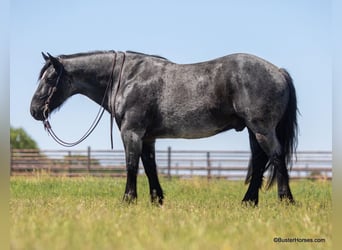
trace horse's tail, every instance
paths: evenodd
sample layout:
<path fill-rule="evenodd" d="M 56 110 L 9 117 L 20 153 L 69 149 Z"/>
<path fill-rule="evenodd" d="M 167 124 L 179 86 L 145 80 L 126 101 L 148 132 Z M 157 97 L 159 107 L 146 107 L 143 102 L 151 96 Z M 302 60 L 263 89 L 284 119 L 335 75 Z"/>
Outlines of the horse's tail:
<path fill-rule="evenodd" d="M 296 153 L 297 141 L 298 130 L 297 117 L 298 108 L 297 107 L 297 102 L 296 93 L 291 76 L 285 69 L 280 69 L 281 74 L 284 76 L 288 85 L 289 93 L 289 99 L 284 113 L 276 128 L 276 134 L 280 144 L 282 148 L 282 153 L 285 160 L 286 165 L 292 167 L 292 156 Z M 268 161 L 266 168 L 270 170 L 270 173 L 268 182 L 267 187 L 271 187 L 274 182 L 276 175 L 276 171 L 272 163 Z M 250 160 L 248 168 L 248 172 L 246 178 L 245 183 L 249 183 L 253 171 L 253 167 Z"/>
<path fill-rule="evenodd" d="M 296 153 L 298 132 L 297 115 L 298 110 L 297 105 L 297 101 L 295 88 L 291 77 L 289 73 L 284 69 L 279 69 L 285 78 L 288 84 L 289 92 L 289 98 L 287 107 L 283 116 L 276 129 L 277 136 L 280 143 L 282 147 L 283 153 L 285 156 L 286 164 L 292 166 L 292 156 Z"/>
<path fill-rule="evenodd" d="M 282 118 L 278 124 L 276 128 L 276 134 L 281 146 L 282 150 L 282 157 L 285 157 L 285 164 L 291 168 L 292 168 L 292 163 L 293 155 L 296 154 L 298 132 L 297 115 L 298 110 L 297 105 L 297 101 L 295 88 L 292 79 L 290 75 L 285 69 L 281 68 L 280 71 L 285 78 L 288 85 L 289 93 L 289 98 L 287 106 Z M 276 172 L 273 166 L 270 169 L 270 176 L 267 187 L 271 187 L 274 182 L 276 176 Z"/>

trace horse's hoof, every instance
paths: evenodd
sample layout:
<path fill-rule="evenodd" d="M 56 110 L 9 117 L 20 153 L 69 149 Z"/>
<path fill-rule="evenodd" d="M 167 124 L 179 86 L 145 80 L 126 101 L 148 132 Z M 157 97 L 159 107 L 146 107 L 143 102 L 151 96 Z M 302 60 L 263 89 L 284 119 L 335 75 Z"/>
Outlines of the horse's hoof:
<path fill-rule="evenodd" d="M 128 204 L 136 204 L 137 202 L 137 196 L 133 195 L 128 193 L 129 194 L 124 194 L 123 198 L 123 202 L 127 203 Z"/>
<path fill-rule="evenodd" d="M 280 202 L 284 203 L 282 204 L 291 205 L 296 205 L 296 204 L 295 200 L 291 197 L 279 197 Z"/>
<path fill-rule="evenodd" d="M 241 201 L 241 205 L 244 207 L 257 207 L 258 205 L 258 200 L 245 200 L 245 199 Z"/>
<path fill-rule="evenodd" d="M 163 198 L 164 200 L 163 194 L 157 194 L 157 190 L 153 189 L 152 193 L 151 194 L 151 203 L 157 205 L 162 206 L 163 204 Z"/>

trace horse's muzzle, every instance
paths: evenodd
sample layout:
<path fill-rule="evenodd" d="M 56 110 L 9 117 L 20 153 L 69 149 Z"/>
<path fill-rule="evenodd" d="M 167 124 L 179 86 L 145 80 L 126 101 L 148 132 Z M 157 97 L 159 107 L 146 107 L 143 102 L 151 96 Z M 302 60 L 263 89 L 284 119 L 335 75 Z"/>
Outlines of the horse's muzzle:
<path fill-rule="evenodd" d="M 36 108 L 31 106 L 30 111 L 31 114 L 33 118 L 39 121 L 41 121 L 45 120 L 44 115 L 44 110 L 42 109 Z"/>

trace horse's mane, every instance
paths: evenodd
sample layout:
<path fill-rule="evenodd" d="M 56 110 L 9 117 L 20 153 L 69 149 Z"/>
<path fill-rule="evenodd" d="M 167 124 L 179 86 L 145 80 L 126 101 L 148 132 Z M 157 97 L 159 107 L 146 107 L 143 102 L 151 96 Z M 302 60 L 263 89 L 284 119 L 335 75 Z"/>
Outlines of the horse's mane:
<path fill-rule="evenodd" d="M 72 58 L 88 56 L 100 54 L 110 53 L 114 53 L 116 51 L 112 50 L 106 50 L 102 51 L 97 51 L 83 52 L 65 55 L 66 54 L 59 55 L 58 58 L 65 59 L 72 59 Z M 134 51 L 129 51 L 128 49 L 127 53 L 131 53 L 133 54 L 145 56 L 152 57 L 165 60 L 169 60 L 167 58 L 157 55 L 152 55 Z M 39 80 L 41 79 L 44 73 L 51 65 L 52 64 L 48 61 L 47 61 L 40 71 L 38 79 Z"/>
<path fill-rule="evenodd" d="M 169 60 L 167 58 L 157 55 L 141 53 L 142 52 L 130 51 L 129 50 L 125 52 L 139 55 L 153 57 L 165 60 Z"/>
<path fill-rule="evenodd" d="M 60 55 L 57 57 L 64 59 L 69 59 L 77 57 L 89 56 L 99 54 L 112 53 L 116 52 L 113 50 L 107 50 L 103 51 L 96 51 L 84 52 L 67 55 Z M 140 55 L 146 56 L 153 57 L 161 59 L 168 60 L 167 58 L 157 55 L 152 55 L 139 52 L 127 50 L 126 53 L 130 53 Z"/>
<path fill-rule="evenodd" d="M 111 53 L 115 52 L 111 50 L 107 51 L 97 51 L 83 52 L 71 54 L 65 55 L 66 54 L 59 55 L 56 57 L 63 59 L 72 59 L 72 58 L 88 56 L 99 54 L 104 54 L 109 52 L 113 52 Z M 42 77 L 44 73 L 51 65 L 50 61 L 48 59 L 44 65 L 41 70 L 39 74 L 38 80 L 40 80 Z"/>
<path fill-rule="evenodd" d="M 66 55 L 63 54 L 58 56 L 59 58 L 66 59 L 70 59 L 78 57 L 90 56 L 93 55 L 109 53 L 110 51 L 110 53 L 114 53 L 116 51 L 110 50 L 106 50 L 104 51 L 97 51 L 83 52 L 77 53 Z"/>

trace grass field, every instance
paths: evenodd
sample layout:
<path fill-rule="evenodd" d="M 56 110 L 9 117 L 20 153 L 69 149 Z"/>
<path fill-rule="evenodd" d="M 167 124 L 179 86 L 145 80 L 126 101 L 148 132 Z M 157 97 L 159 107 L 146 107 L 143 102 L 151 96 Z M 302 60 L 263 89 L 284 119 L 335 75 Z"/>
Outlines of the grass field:
<path fill-rule="evenodd" d="M 332 231 L 331 220 L 332 203 L 331 198 L 331 181 L 295 181 L 291 183 L 293 193 L 297 201 L 297 205 L 288 205 L 278 202 L 275 187 L 268 191 L 260 193 L 259 207 L 255 208 L 241 206 L 240 202 L 247 188 L 242 182 L 236 181 L 196 179 L 174 179 L 170 181 L 162 179 L 162 185 L 166 194 L 165 204 L 162 208 L 151 205 L 149 201 L 147 179 L 143 176 L 138 177 L 138 203 L 134 205 L 125 205 L 121 201 L 125 183 L 125 179 L 96 178 L 88 177 L 74 179 L 59 177 L 36 176 L 28 178 L 18 177 L 11 177 L 10 219 L 11 223 L 10 238 L 11 249 L 171 249 L 330 249 L 332 245 L 331 238 Z M 296 239 L 301 242 L 274 242 L 275 237 Z M 303 238 L 308 239 L 324 239 L 326 242 L 303 242 Z"/>

